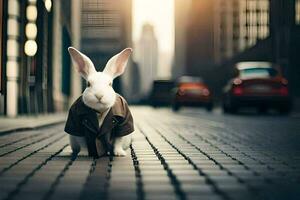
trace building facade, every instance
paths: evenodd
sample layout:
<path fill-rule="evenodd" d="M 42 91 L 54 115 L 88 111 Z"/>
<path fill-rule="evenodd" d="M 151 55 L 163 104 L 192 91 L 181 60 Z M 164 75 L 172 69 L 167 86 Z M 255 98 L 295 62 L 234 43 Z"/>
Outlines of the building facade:
<path fill-rule="evenodd" d="M 269 36 L 269 26 L 270 4 L 269 0 L 216 0 L 214 14 L 215 12 L 214 28 L 215 44 L 214 42 L 215 52 L 215 59 L 217 63 L 221 63 L 246 49 L 250 48 L 256 44 L 259 40 L 263 40 Z"/>
<path fill-rule="evenodd" d="M 125 48 L 132 46 L 131 29 L 132 23 L 131 16 L 132 4 L 131 0 L 82 0 L 82 9 L 81 14 L 82 18 L 81 29 L 81 50 L 90 57 L 98 71 L 102 70 L 109 59 L 114 55 L 118 53 Z M 132 84 L 128 83 L 131 75 L 130 70 L 126 70 L 126 74 L 114 81 L 114 87 L 117 92 L 125 94 L 131 88 L 127 88 Z M 122 89 L 121 85 L 126 87 Z"/>
<path fill-rule="evenodd" d="M 6 23 L 3 23 L 7 20 L 5 20 L 7 17 L 7 2 L 3 1 L 1 1 L 0 4 L 0 25 L 1 23 L 0 30 L 0 95 L 0 114 L 5 113 L 5 108 L 4 104 L 5 100 L 4 95 L 6 89 L 5 86 L 6 78 L 5 74 L 4 61 L 5 63 L 4 56 L 5 52 L 4 54 L 3 48 L 4 50 L 6 46 L 6 43 L 3 41 L 6 41 L 6 36 L 5 32 Z"/>
<path fill-rule="evenodd" d="M 189 7 L 188 17 L 187 18 L 185 38 L 186 39 L 185 60 L 185 72 L 189 75 L 198 75 L 206 76 L 208 70 L 213 69 L 215 64 L 214 55 L 214 18 L 212 14 L 214 11 L 214 1 L 208 0 L 203 0 L 199 1 L 195 0 L 192 0 Z"/>
<path fill-rule="evenodd" d="M 139 99 L 148 99 L 150 93 L 152 88 L 153 80 L 157 79 L 158 73 L 158 44 L 156 36 L 154 31 L 154 27 L 150 24 L 144 24 L 142 30 L 141 36 L 136 45 L 136 48 L 135 59 L 138 65 L 138 68 L 140 80 L 140 86 L 139 91 L 136 92 L 139 94 Z"/>
<path fill-rule="evenodd" d="M 214 22 L 215 18 L 215 1 L 209 0 L 175 0 L 175 40 L 174 61 L 172 69 L 172 78 L 175 79 L 183 75 L 193 75 L 205 77 L 209 71 L 215 68 L 215 39 L 214 32 L 215 26 Z"/>
<path fill-rule="evenodd" d="M 12 117 L 22 114 L 35 114 L 59 111 L 66 109 L 71 95 L 71 89 L 66 86 L 65 79 L 60 76 L 65 76 L 63 69 L 67 68 L 71 64 L 64 61 L 65 55 L 61 55 L 66 48 L 63 44 L 79 46 L 79 42 L 75 39 L 79 37 L 79 27 L 73 27 L 71 19 L 77 19 L 80 12 L 80 1 L 60 0 L 55 1 L 47 0 L 26 0 L 22 1 L 16 0 L 3 0 L 1 7 L 2 26 L 1 43 L 3 51 L 1 53 L 1 81 L 0 110 L 2 114 Z M 72 76 L 71 71 L 68 75 Z M 71 78 L 67 81 L 71 82 Z"/>
<path fill-rule="evenodd" d="M 174 59 L 172 69 L 172 78 L 176 78 L 186 73 L 185 71 L 186 61 L 186 30 L 189 14 L 191 2 L 191 0 L 174 0 L 174 4 L 175 30 Z"/>
<path fill-rule="evenodd" d="M 295 8 L 295 21 L 298 26 L 300 23 L 300 0 L 296 0 L 295 5 L 296 3 Z"/>

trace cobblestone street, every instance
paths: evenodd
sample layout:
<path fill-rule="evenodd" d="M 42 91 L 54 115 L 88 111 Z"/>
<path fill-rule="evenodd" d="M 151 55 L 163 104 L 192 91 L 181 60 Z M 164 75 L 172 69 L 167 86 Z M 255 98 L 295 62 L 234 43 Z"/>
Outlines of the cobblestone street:
<path fill-rule="evenodd" d="M 299 187 L 300 179 L 300 118 L 291 116 L 263 115 L 226 115 L 215 112 L 211 113 L 195 109 L 187 109 L 175 114 L 168 109 L 154 109 L 147 107 L 133 107 L 132 110 L 135 121 L 135 131 L 131 148 L 127 151 L 127 157 L 104 157 L 94 160 L 84 155 L 71 157 L 67 134 L 63 132 L 64 124 L 55 125 L 33 130 L 20 131 L 0 136 L 0 199 L 41 199 L 45 200 L 56 199 L 150 199 L 202 199 L 206 200 L 231 199 L 299 199 L 300 193 Z"/>

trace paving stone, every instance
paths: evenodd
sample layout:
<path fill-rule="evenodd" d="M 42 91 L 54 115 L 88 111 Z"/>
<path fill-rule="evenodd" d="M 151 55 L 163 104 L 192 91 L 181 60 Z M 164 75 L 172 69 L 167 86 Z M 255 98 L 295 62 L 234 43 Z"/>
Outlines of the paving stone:
<path fill-rule="evenodd" d="M 149 170 L 143 170 L 143 168 L 141 174 L 143 177 L 150 176 L 165 176 L 167 175 L 167 171 L 163 170 L 151 170 L 153 171 Z"/>
<path fill-rule="evenodd" d="M 186 192 L 188 194 L 213 194 L 214 192 L 213 188 L 208 185 L 202 184 L 184 183 L 180 185 L 182 186 L 181 187 L 185 193 Z"/>
<path fill-rule="evenodd" d="M 179 183 L 187 183 L 202 184 L 206 184 L 206 178 L 199 176 L 179 176 L 176 174 L 177 179 L 181 182 Z"/>
<path fill-rule="evenodd" d="M 156 180 L 158 179 L 156 178 L 152 179 L 148 179 L 143 177 L 142 178 L 143 185 L 163 185 L 167 184 L 167 185 L 171 184 L 171 180 L 169 178 L 163 179 Z"/>
<path fill-rule="evenodd" d="M 187 194 L 187 199 L 192 200 L 201 200 L 199 199 L 208 200 L 221 200 L 224 198 L 216 194 L 195 194 L 191 193 L 193 194 Z"/>
<path fill-rule="evenodd" d="M 163 193 L 174 192 L 174 190 L 173 186 L 169 184 L 167 185 L 156 185 L 150 184 L 152 185 L 145 185 L 144 189 L 143 187 L 145 193 L 154 193 L 158 194 L 159 193 Z"/>
<path fill-rule="evenodd" d="M 173 192 L 169 194 L 163 194 L 147 193 L 145 196 L 145 200 L 159 200 L 157 199 L 162 200 L 178 200 L 178 198 Z"/>

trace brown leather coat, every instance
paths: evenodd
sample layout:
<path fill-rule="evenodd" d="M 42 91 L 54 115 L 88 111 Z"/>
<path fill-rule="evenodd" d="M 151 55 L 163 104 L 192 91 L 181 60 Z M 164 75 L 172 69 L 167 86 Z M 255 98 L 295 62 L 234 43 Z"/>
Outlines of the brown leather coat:
<path fill-rule="evenodd" d="M 99 128 L 97 115 L 95 111 L 89 107 L 84 104 L 82 100 L 82 96 L 77 99 L 70 108 L 69 113 L 65 127 L 65 132 L 75 136 L 85 137 L 86 139 L 89 155 L 97 157 L 97 152 L 96 148 L 95 139 L 97 138 L 101 141 L 108 152 L 112 153 L 113 147 L 113 138 L 128 135 L 134 131 L 134 126 L 133 119 L 127 104 L 126 100 L 121 96 L 117 94 L 116 101 L 113 107 L 109 111 L 105 118 L 101 127 Z"/>

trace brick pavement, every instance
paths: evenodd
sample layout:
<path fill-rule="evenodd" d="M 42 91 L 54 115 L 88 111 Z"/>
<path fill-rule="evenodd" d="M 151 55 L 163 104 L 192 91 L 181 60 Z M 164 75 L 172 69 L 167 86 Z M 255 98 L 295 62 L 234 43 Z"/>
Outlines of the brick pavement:
<path fill-rule="evenodd" d="M 156 110 L 143 107 L 132 109 L 135 120 L 136 131 L 133 136 L 133 142 L 127 156 L 122 158 L 116 157 L 112 158 L 106 157 L 95 160 L 83 155 L 71 158 L 67 135 L 63 131 L 63 125 L 55 125 L 50 127 L 27 131 L 18 132 L 0 137 L 0 199 L 41 199 L 45 200 L 56 199 L 168 199 L 206 199 L 210 200 L 233 199 L 297 199 L 300 194 L 298 190 L 300 157 L 299 149 L 292 149 L 288 144 L 281 146 L 279 151 L 267 141 L 266 144 L 257 142 L 267 137 L 255 128 L 252 135 L 246 133 L 242 134 L 235 124 L 243 124 L 239 120 L 225 126 L 221 121 L 182 115 L 175 115 L 166 110 Z M 299 140 L 296 134 L 291 134 L 292 138 Z M 268 131 L 265 126 L 261 131 Z M 250 126 L 247 132 L 251 132 Z M 298 129 L 293 130 L 299 133 Z"/>

